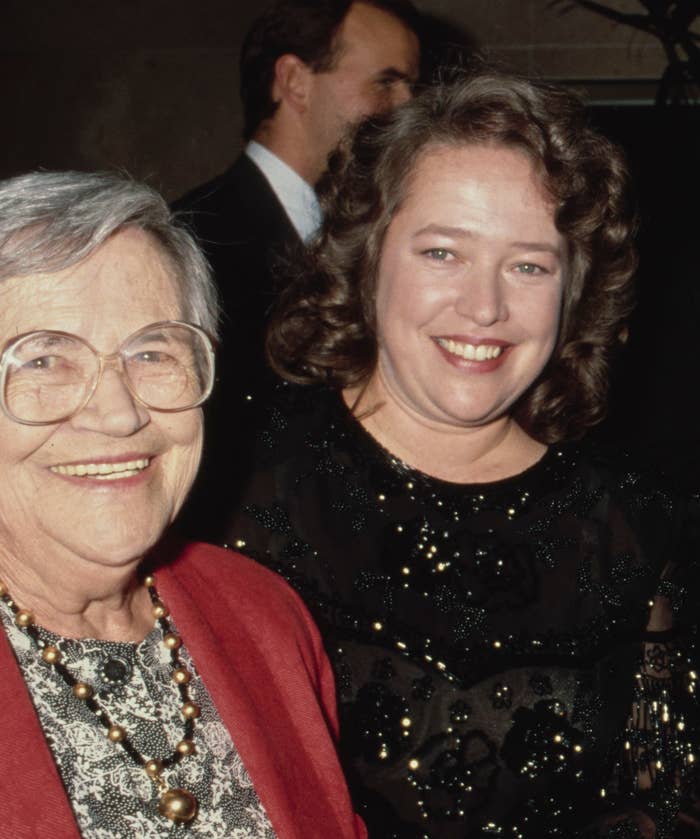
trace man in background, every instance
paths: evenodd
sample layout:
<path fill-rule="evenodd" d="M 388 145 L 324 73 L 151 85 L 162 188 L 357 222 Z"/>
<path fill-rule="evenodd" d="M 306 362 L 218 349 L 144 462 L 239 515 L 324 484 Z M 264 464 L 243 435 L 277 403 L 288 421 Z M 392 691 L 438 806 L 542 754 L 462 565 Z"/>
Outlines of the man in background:
<path fill-rule="evenodd" d="M 372 114 L 386 112 L 408 99 L 419 72 L 418 14 L 409 0 L 277 0 L 266 9 L 250 30 L 241 49 L 240 73 L 246 147 L 228 171 L 180 198 L 175 205 L 198 236 L 214 270 L 224 309 L 218 393 L 210 406 L 207 434 L 211 461 L 202 471 L 207 481 L 207 513 L 211 508 L 213 475 L 222 464 L 241 457 L 240 445 L 232 455 L 232 438 L 239 424 L 241 437 L 248 437 L 240 411 L 245 392 L 259 393 L 266 371 L 263 348 L 265 321 L 275 297 L 275 264 L 288 247 L 307 241 L 317 229 L 322 215 L 313 189 L 326 167 L 327 157 L 351 125 Z M 216 536 L 212 531 L 196 535 Z"/>
<path fill-rule="evenodd" d="M 265 316 L 274 298 L 273 266 L 276 258 L 288 243 L 308 240 L 320 224 L 320 211 L 313 188 L 326 167 L 326 159 L 348 127 L 365 116 L 389 110 L 409 98 L 419 71 L 419 42 L 416 34 L 417 14 L 408 0 L 277 0 L 254 23 L 243 44 L 240 67 L 246 149 L 229 170 L 180 199 L 174 207 L 187 212 L 187 220 L 198 235 L 211 262 L 223 298 L 225 314 L 224 341 L 234 329 L 239 344 L 241 331 L 255 340 L 247 342 L 247 355 L 261 347 Z M 251 374 L 260 359 L 238 357 L 238 364 L 251 364 Z"/>

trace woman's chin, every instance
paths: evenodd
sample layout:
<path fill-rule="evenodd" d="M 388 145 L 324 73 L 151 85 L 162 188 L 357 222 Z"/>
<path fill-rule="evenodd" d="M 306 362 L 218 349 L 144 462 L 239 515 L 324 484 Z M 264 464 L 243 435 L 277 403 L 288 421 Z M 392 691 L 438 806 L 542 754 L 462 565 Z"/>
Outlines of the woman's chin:
<path fill-rule="evenodd" d="M 64 542 L 63 546 L 80 559 L 105 568 L 121 568 L 137 564 L 157 542 L 169 523 L 168 519 L 158 522 L 152 522 L 145 526 L 132 521 L 132 527 L 124 526 L 130 523 L 114 522 L 110 527 L 89 533 L 85 533 L 79 538 Z"/>

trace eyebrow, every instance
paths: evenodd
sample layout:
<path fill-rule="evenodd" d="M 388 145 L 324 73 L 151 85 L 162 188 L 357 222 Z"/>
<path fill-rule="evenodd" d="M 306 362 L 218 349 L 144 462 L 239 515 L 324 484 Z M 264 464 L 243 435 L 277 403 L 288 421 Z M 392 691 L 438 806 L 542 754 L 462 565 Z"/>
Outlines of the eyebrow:
<path fill-rule="evenodd" d="M 166 336 L 162 329 L 154 330 L 156 329 L 145 332 L 138 336 L 138 342 L 145 342 L 162 341 L 166 339 Z M 133 335 L 126 339 L 128 341 L 132 339 Z"/>
<path fill-rule="evenodd" d="M 36 330 L 36 335 L 33 333 L 27 333 L 27 345 L 37 349 L 49 349 L 53 347 L 67 344 L 72 342 L 74 338 L 78 338 L 80 336 L 74 336 L 70 333 L 62 334 L 48 330 Z M 30 339 L 29 341 L 30 336 L 35 336 Z"/>
<path fill-rule="evenodd" d="M 411 74 L 394 67 L 388 67 L 379 71 L 375 74 L 375 78 L 379 80 L 409 81 L 413 83 L 418 80 L 418 74 L 416 73 Z"/>
<path fill-rule="evenodd" d="M 412 236 L 413 240 L 425 234 L 436 234 L 451 238 L 464 239 L 475 238 L 472 232 L 461 227 L 451 226 L 446 226 L 435 224 L 429 224 L 415 232 Z M 514 241 L 509 243 L 510 247 L 532 251 L 547 252 L 551 253 L 559 257 L 561 256 L 561 247 L 547 242 Z"/>

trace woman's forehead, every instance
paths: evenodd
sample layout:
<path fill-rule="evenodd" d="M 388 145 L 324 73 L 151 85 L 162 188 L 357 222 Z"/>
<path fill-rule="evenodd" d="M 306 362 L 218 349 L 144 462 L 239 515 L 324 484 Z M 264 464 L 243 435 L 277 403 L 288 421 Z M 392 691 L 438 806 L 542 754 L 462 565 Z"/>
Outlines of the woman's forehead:
<path fill-rule="evenodd" d="M 552 227 L 555 207 L 538 169 L 528 154 L 519 149 L 499 144 L 481 143 L 431 146 L 418 158 L 405 183 L 401 202 L 392 216 L 392 225 L 410 209 L 413 214 L 448 216 L 463 213 L 468 216 L 470 212 L 478 214 L 486 197 L 489 201 L 491 210 L 499 209 L 496 220 L 507 217 L 522 206 L 528 206 L 528 212 L 518 222 L 525 225 L 536 219 Z"/>
<path fill-rule="evenodd" d="M 140 230 L 126 229 L 114 235 L 81 262 L 57 272 L 10 278 L 0 283 L 0 336 L 3 340 L 33 329 L 57 329 L 73 332 L 87 338 L 113 333 L 119 340 L 141 326 L 160 320 L 181 318 L 182 310 L 178 284 L 171 264 L 153 238 Z"/>

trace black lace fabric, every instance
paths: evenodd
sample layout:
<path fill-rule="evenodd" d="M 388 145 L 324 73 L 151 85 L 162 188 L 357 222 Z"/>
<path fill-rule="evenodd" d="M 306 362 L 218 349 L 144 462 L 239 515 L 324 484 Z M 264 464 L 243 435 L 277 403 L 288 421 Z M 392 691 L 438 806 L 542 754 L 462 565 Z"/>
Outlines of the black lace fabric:
<path fill-rule="evenodd" d="M 583 445 L 552 446 L 537 465 L 507 480 L 481 485 L 453 485 L 416 472 L 384 451 L 351 416 L 335 392 L 283 385 L 266 414 L 254 473 L 229 527 L 227 543 L 280 572 L 298 589 L 318 622 L 335 669 L 341 713 L 341 755 L 356 805 L 376 839 L 507 837 L 519 839 L 698 836 L 693 807 L 698 749 L 696 650 L 698 543 L 692 505 L 676 498 L 618 455 L 610 456 Z"/>

